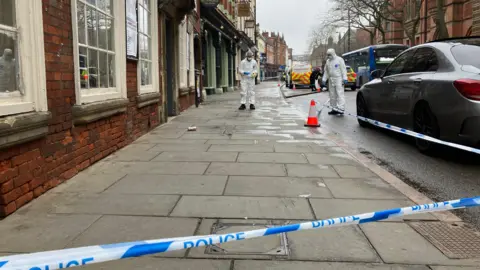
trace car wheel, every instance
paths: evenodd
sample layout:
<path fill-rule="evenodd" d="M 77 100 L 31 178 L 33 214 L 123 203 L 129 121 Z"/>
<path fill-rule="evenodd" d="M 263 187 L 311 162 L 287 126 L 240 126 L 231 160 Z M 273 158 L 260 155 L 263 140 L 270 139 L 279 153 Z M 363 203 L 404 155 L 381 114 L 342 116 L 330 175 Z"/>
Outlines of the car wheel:
<path fill-rule="evenodd" d="M 357 111 L 357 115 L 360 116 L 367 118 L 369 118 L 370 117 L 366 102 L 362 94 L 358 94 L 357 96 L 356 103 Z M 357 118 L 357 120 L 360 126 L 363 127 L 368 127 L 369 125 L 369 123 L 365 121 L 361 120 Z"/>
<path fill-rule="evenodd" d="M 414 131 L 421 134 L 429 136 L 434 138 L 438 138 L 440 134 L 440 129 L 437 120 L 435 116 L 431 110 L 428 104 L 424 103 L 416 106 L 414 113 Z M 436 149 L 437 145 L 435 143 L 418 138 L 415 138 L 416 146 L 420 152 L 427 154 L 433 154 Z"/>

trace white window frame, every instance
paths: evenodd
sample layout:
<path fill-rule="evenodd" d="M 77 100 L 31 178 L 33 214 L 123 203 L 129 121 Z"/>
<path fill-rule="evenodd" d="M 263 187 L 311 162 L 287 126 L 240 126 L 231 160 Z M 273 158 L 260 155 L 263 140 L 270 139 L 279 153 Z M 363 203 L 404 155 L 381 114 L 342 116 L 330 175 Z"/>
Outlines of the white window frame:
<path fill-rule="evenodd" d="M 180 88 L 186 88 L 187 86 L 187 78 L 186 57 L 186 44 L 185 46 L 187 34 L 188 17 L 186 15 L 183 21 L 182 21 L 178 27 L 179 31 L 178 40 L 179 44 L 178 49 L 179 47 L 179 56 L 178 54 L 179 60 L 179 79 L 180 85 L 179 83 Z"/>
<path fill-rule="evenodd" d="M 139 55 L 139 60 L 137 66 L 137 85 L 139 94 L 155 93 L 160 91 L 159 82 L 159 71 L 158 52 L 159 48 L 158 43 L 158 23 L 157 0 L 150 0 L 150 11 L 151 19 L 150 23 L 151 33 L 151 48 L 152 65 L 151 78 L 152 84 L 141 86 L 141 60 Z M 137 39 L 140 41 L 140 38 Z"/>
<path fill-rule="evenodd" d="M 46 78 L 44 41 L 42 6 L 42 0 L 15 0 L 15 4 L 16 28 L 9 28 L 17 33 L 17 42 L 16 44 L 18 52 L 18 72 L 19 76 L 16 76 L 20 90 L 25 94 L 11 97 L 0 98 L 0 117 L 8 115 L 38 111 L 47 111 Z M 1 28 L 7 28 L 7 26 L 2 26 Z"/>
<path fill-rule="evenodd" d="M 115 47 L 115 87 L 107 88 L 82 89 L 80 84 L 79 61 L 79 47 L 77 21 L 77 4 L 79 0 L 72 0 L 71 7 L 73 38 L 74 66 L 76 100 L 77 105 L 79 105 L 108 100 L 112 99 L 127 98 L 126 75 L 126 24 L 125 20 L 126 16 L 125 9 L 125 5 L 124 1 L 112 1 L 113 6 L 112 13 L 114 24 L 114 33 L 115 37 L 114 41 Z M 85 0 L 80 0 L 86 5 L 91 5 Z"/>

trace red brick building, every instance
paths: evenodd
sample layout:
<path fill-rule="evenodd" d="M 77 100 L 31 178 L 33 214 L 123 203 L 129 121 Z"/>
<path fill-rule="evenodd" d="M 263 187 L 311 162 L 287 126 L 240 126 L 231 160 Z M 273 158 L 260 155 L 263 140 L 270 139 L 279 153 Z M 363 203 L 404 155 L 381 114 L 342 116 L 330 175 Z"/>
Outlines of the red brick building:
<path fill-rule="evenodd" d="M 280 66 L 287 64 L 287 53 L 288 47 L 283 35 L 281 36 L 277 33 L 272 32 L 270 33 L 266 32 L 262 32 L 262 36 L 266 38 L 266 57 L 267 57 L 265 69 L 268 77 L 272 77 L 277 75 L 278 70 Z"/>
<path fill-rule="evenodd" d="M 178 101 L 180 94 L 178 86 L 179 56 L 178 26 L 188 12 L 194 8 L 194 0 L 151 0 L 148 6 L 138 3 L 138 10 L 143 12 L 134 33 L 127 38 L 137 37 L 138 50 L 126 45 L 126 16 L 131 15 L 125 7 L 125 1 L 98 1 L 96 6 L 87 1 L 51 0 L 2 0 L 0 28 L 0 63 L 2 67 L 0 81 L 0 217 L 10 214 L 41 194 L 67 180 L 94 163 L 128 144 L 166 120 L 168 115 L 172 115 L 189 105 Z M 136 52 L 136 59 L 126 59 L 127 51 Z"/>
<path fill-rule="evenodd" d="M 385 38 L 386 43 L 396 43 L 410 45 L 419 44 L 438 39 L 438 32 L 436 20 L 437 8 L 435 0 L 424 0 L 419 11 L 415 6 L 417 1 L 413 0 L 392 0 L 394 9 L 402 11 L 402 17 L 404 18 L 402 22 L 385 22 L 386 35 Z M 445 0 L 444 10 L 446 26 L 450 37 L 460 37 L 472 35 L 472 23 L 473 21 L 472 4 L 478 0 Z M 414 41 L 410 40 L 405 32 L 414 33 Z M 414 21 L 418 18 L 419 19 L 416 30 Z M 377 41 L 381 43 L 381 36 L 377 34 Z M 479 12 L 477 7 L 477 15 Z"/>

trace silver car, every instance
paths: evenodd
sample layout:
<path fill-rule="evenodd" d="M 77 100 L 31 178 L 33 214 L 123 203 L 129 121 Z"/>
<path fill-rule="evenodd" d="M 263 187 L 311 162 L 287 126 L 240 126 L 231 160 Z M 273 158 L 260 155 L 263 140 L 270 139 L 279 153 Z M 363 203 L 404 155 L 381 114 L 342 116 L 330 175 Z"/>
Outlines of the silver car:
<path fill-rule="evenodd" d="M 357 114 L 369 118 L 410 130 L 443 140 L 476 147 L 480 146 L 480 38 L 457 38 L 418 45 L 402 52 L 385 70 L 378 70 L 372 71 L 371 75 L 374 79 L 362 87 L 357 95 Z M 416 139 L 416 144 L 421 152 L 430 152 L 436 145 L 421 139 Z M 359 120 L 360 126 L 368 126 L 368 123 Z"/>

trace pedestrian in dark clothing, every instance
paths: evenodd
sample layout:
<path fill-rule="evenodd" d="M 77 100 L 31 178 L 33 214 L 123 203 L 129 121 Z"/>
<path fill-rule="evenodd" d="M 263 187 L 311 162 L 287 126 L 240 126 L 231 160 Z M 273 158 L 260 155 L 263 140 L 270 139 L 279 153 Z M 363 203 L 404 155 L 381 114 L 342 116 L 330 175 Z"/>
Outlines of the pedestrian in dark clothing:
<path fill-rule="evenodd" d="M 316 67 L 312 72 L 310 76 L 310 86 L 313 92 L 315 92 L 317 90 L 316 87 L 316 82 L 317 82 L 319 77 L 321 73 L 320 68 Z"/>

